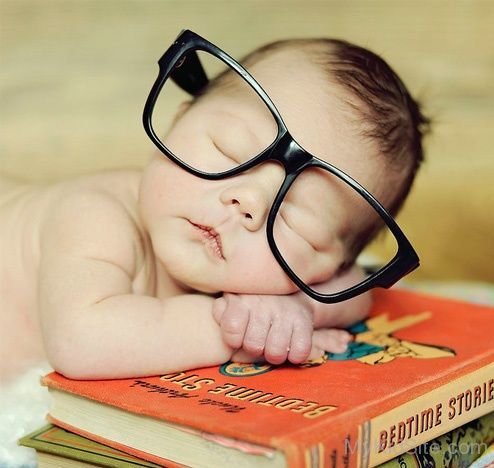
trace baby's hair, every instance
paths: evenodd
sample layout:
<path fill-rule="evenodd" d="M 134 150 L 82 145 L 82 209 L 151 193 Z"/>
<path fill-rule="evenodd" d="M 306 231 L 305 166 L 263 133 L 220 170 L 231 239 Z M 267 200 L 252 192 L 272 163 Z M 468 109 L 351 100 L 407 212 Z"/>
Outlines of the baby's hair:
<path fill-rule="evenodd" d="M 396 215 L 407 196 L 424 157 L 422 142 L 423 137 L 429 130 L 430 120 L 422 113 L 420 104 L 413 99 L 403 82 L 385 61 L 376 54 L 366 49 L 343 40 L 328 38 L 311 38 L 281 40 L 266 44 L 250 53 L 239 61 L 247 69 L 274 53 L 284 51 L 299 51 L 306 55 L 309 60 L 327 74 L 328 82 L 339 84 L 349 97 L 345 102 L 351 106 L 359 117 L 360 134 L 374 143 L 385 161 L 385 165 L 392 170 L 393 198 L 386 207 L 392 215 Z M 374 224 L 365 228 L 349 241 L 345 266 L 351 264 L 362 249 L 376 234 L 382 226 Z M 202 94 L 203 96 L 230 85 L 232 71 L 226 70 L 212 80 Z"/>

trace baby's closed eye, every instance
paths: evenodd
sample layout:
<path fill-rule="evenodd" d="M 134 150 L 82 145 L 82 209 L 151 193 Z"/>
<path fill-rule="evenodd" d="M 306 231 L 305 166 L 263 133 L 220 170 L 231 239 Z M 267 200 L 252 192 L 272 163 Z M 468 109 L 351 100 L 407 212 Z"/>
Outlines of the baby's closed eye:
<path fill-rule="evenodd" d="M 319 215 L 303 206 L 298 206 L 294 203 L 288 202 L 283 202 L 278 214 L 277 223 L 283 224 L 295 236 L 299 238 L 299 241 L 309 244 L 311 248 L 317 251 L 327 251 L 330 247 L 335 235 L 335 233 L 331 225 L 331 219 L 322 213 Z M 292 242 L 298 242 L 294 238 Z"/>
<path fill-rule="evenodd" d="M 221 153 L 234 161 L 238 165 L 246 162 L 261 153 L 268 145 L 262 144 L 254 133 L 242 122 L 237 119 L 230 119 L 220 128 L 215 128 L 209 133 L 209 137 L 214 148 Z"/>

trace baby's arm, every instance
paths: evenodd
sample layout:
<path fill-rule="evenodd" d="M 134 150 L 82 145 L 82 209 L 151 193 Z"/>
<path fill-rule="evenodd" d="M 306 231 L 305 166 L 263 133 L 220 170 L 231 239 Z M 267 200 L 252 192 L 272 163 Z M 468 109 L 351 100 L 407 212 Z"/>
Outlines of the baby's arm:
<path fill-rule="evenodd" d="M 233 350 L 223 342 L 220 330 L 212 315 L 213 298 L 202 295 L 184 295 L 161 300 L 155 297 L 133 294 L 132 282 L 136 267 L 136 240 L 138 236 L 135 225 L 129 215 L 120 204 L 104 194 L 86 194 L 66 197 L 48 218 L 41 237 L 40 290 L 40 311 L 45 346 L 50 362 L 56 370 L 69 377 L 83 379 L 136 377 L 223 363 L 231 357 Z"/>

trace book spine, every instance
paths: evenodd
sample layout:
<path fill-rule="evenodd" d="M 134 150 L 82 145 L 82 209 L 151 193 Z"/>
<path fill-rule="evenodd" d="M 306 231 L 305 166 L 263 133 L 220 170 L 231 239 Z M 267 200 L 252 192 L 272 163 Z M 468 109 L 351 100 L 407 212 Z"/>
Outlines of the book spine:
<path fill-rule="evenodd" d="M 287 463 L 287 466 L 291 468 L 357 468 L 360 455 L 360 449 L 363 445 L 359 442 L 361 437 L 360 428 L 357 424 L 347 424 L 343 420 L 342 423 L 327 425 L 319 425 L 313 430 L 298 437 L 289 436 L 282 441 L 275 442 L 271 444 L 284 452 Z"/>
<path fill-rule="evenodd" d="M 367 447 L 361 453 L 359 467 L 376 466 L 424 443 L 484 415 L 494 411 L 494 362 L 457 379 L 451 381 L 387 412 L 373 418 L 366 422 L 362 431 L 365 436 L 359 441 Z"/>
<path fill-rule="evenodd" d="M 310 433 L 297 433 L 297 444 L 288 438 L 280 447 L 286 454 L 289 466 L 293 467 L 338 468 L 367 468 L 377 466 L 471 421 L 494 411 L 494 362 L 427 392 L 378 416 L 367 418 L 362 416 L 364 408 L 330 422 L 323 422 L 312 427 Z"/>
<path fill-rule="evenodd" d="M 414 468 L 423 465 L 425 461 L 438 467 L 445 467 L 452 466 L 465 467 L 469 466 L 488 449 L 488 444 L 492 439 L 494 435 L 494 413 L 491 413 L 453 430 L 437 438 L 431 440 L 379 466 L 379 468 Z"/>

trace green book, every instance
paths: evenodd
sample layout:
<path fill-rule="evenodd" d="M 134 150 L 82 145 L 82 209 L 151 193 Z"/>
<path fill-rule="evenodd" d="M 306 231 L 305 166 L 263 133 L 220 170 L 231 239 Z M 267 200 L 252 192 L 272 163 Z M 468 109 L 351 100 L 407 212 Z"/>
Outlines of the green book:
<path fill-rule="evenodd" d="M 124 468 L 133 467 L 158 467 L 160 466 L 140 459 L 133 456 L 112 448 L 77 435 L 53 425 L 48 425 L 18 440 L 20 445 L 33 448 L 37 451 L 38 467 L 77 468 L 97 466 L 104 467 Z"/>
<path fill-rule="evenodd" d="M 469 468 L 490 468 L 494 467 L 494 442 L 489 445 L 489 446 L 485 452 L 478 458 L 475 461 Z"/>

